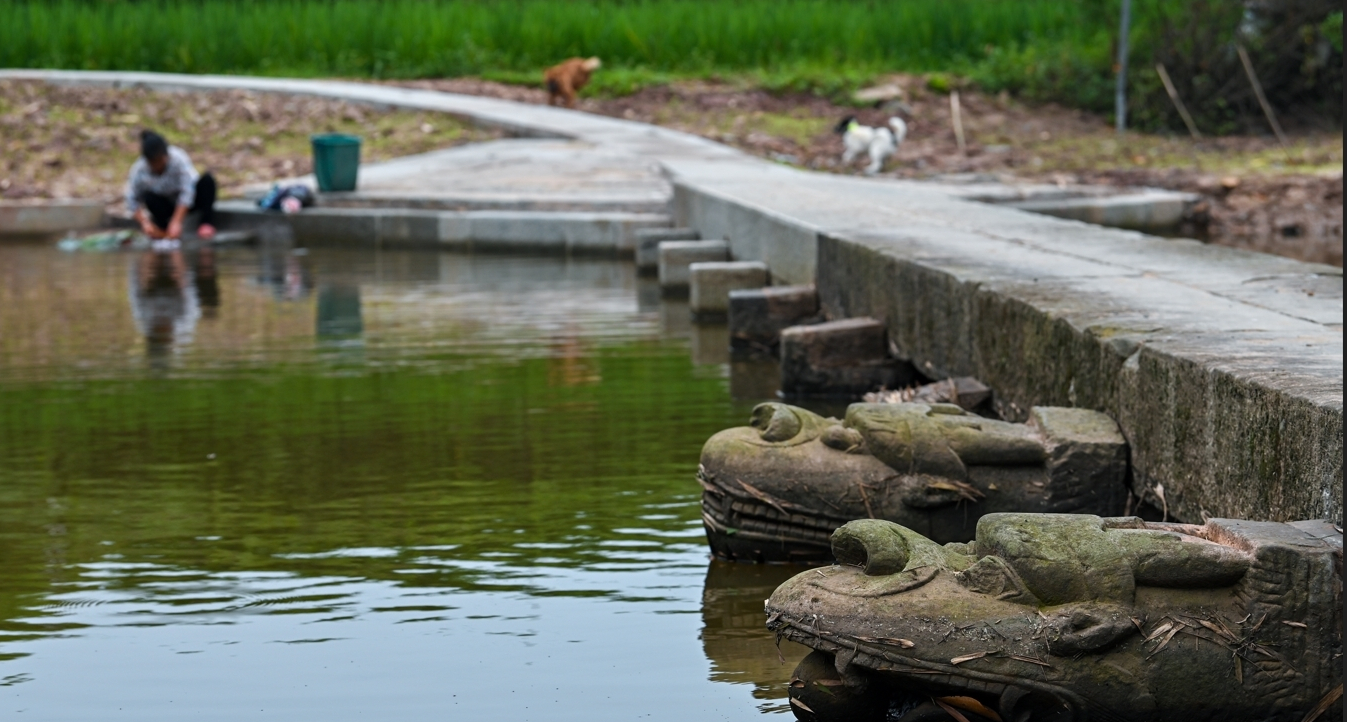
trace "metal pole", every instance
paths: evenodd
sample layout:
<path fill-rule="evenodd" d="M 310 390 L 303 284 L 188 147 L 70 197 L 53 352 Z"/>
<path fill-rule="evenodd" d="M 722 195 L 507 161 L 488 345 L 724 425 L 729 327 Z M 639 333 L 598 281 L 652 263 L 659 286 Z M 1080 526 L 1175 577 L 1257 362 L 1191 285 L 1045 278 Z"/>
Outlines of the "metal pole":
<path fill-rule="evenodd" d="M 1126 102 L 1126 86 L 1128 66 L 1128 43 L 1130 31 L 1131 13 L 1131 0 L 1121 0 L 1121 10 L 1120 29 L 1118 49 L 1118 72 L 1116 81 L 1115 102 L 1116 130 L 1119 134 L 1125 132 L 1127 107 Z"/>

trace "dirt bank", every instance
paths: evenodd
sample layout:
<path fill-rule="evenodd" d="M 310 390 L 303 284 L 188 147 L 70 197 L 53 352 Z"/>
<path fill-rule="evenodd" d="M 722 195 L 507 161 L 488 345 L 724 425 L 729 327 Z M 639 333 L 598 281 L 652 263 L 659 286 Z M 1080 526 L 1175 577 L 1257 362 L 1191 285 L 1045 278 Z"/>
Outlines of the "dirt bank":
<path fill-rule="evenodd" d="M 138 135 L 142 128 L 154 128 L 188 152 L 199 170 L 212 170 L 226 195 L 236 194 L 247 184 L 309 173 L 312 168 L 309 135 L 321 132 L 355 133 L 363 137 L 362 156 L 364 161 L 376 161 L 499 136 L 496 132 L 479 129 L 437 113 L 377 110 L 367 106 L 312 98 L 229 91 L 182 94 L 133 89 L 72 88 L 25 81 L 0 81 L 0 196 L 7 198 L 100 198 L 119 211 L 119 199 L 127 171 L 139 152 Z"/>

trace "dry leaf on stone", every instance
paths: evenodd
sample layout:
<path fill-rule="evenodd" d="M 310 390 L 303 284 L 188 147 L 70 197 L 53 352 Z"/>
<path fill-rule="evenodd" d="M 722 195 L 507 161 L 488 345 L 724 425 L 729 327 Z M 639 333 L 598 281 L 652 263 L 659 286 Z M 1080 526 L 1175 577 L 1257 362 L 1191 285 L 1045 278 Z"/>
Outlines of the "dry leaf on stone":
<path fill-rule="evenodd" d="M 970 484 L 964 482 L 953 480 L 942 480 L 929 483 L 926 488 L 932 489 L 947 490 L 956 492 L 962 499 L 975 502 L 985 497 L 983 493 L 975 487 Z"/>
<path fill-rule="evenodd" d="M 946 696 L 935 699 L 938 703 L 942 702 L 948 705 L 972 712 L 997 722 L 1002 722 L 1002 719 L 998 713 L 992 710 L 975 698 L 966 696 Z"/>
<path fill-rule="evenodd" d="M 900 647 L 906 649 L 915 647 L 915 643 L 909 640 L 901 638 L 873 637 L 857 636 L 858 640 L 871 643 L 883 644 Z"/>
<path fill-rule="evenodd" d="M 1153 656 L 1163 649 L 1172 639 L 1185 625 L 1180 622 L 1174 622 L 1173 626 L 1168 631 L 1158 646 L 1152 652 L 1148 657 Z"/>
<path fill-rule="evenodd" d="M 1012 659 L 1037 665 L 1052 669 L 1052 665 L 1042 660 L 1036 658 L 1019 655 L 1012 655 L 1014 654 L 1008 656 Z"/>
<path fill-rule="evenodd" d="M 935 703 L 939 706 L 957 722 L 970 722 L 966 716 L 961 713 L 955 708 L 939 699 L 934 699 Z"/>

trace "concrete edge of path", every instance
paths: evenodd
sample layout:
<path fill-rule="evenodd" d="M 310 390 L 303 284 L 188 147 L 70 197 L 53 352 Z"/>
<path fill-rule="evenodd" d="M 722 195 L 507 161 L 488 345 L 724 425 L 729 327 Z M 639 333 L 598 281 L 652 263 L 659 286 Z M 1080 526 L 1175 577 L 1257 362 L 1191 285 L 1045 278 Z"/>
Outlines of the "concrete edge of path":
<path fill-rule="evenodd" d="M 669 227 L 670 216 L 659 213 L 485 210 L 467 211 L 397 208 L 313 208 L 296 215 L 283 215 L 275 211 L 262 211 L 246 201 L 229 201 L 217 206 L 221 222 L 230 227 L 256 228 L 284 222 L 300 240 L 332 243 L 433 244 L 448 248 L 493 251 L 519 251 L 633 257 L 637 229 Z"/>
<path fill-rule="evenodd" d="M 72 229 L 92 229 L 102 225 L 105 218 L 105 203 L 97 200 L 63 199 L 56 200 L 42 199 L 38 200 L 0 200 L 0 235 L 33 235 L 55 233 Z"/>
<path fill-rule="evenodd" d="M 236 89 L 316 95 L 366 103 L 444 112 L 533 137 L 567 137 L 658 161 L 675 184 L 674 222 L 729 242 L 734 259 L 766 261 L 776 283 L 817 283 L 824 310 L 832 317 L 868 315 L 884 321 L 892 349 L 932 377 L 974 375 L 995 389 L 997 406 L 1010 418 L 1022 417 L 1034 405 L 1083 406 L 1108 412 L 1117 419 L 1132 447 L 1133 490 L 1143 499 L 1188 522 L 1207 516 L 1281 520 L 1342 516 L 1342 269 L 1181 240 L 1169 240 L 963 200 L 930 184 L 839 177 L 785 168 L 688 134 L 628 121 L 500 100 L 346 82 L 237 77 L 46 71 L 0 71 L 0 77 L 101 85 L 134 85 L 166 89 Z"/>

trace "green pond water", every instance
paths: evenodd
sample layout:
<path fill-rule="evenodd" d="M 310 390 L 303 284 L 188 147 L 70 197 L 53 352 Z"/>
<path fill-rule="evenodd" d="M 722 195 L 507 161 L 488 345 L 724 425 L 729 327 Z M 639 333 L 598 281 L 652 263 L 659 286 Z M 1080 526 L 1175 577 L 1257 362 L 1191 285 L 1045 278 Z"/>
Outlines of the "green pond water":
<path fill-rule="evenodd" d="M 685 306 L 662 304 L 627 262 L 374 250 L 246 248 L 186 252 L 180 265 L 137 253 L 61 253 L 45 242 L 0 246 L 0 718 L 28 720 L 392 720 L 735 720 L 786 714 L 784 684 L 803 649 L 783 644 L 781 657 L 763 626 L 762 600 L 795 569 L 713 564 L 705 548 L 694 476 L 700 445 L 715 431 L 745 422 L 752 406 L 776 388 L 770 367 L 727 364 L 723 329 L 690 328 Z"/>

